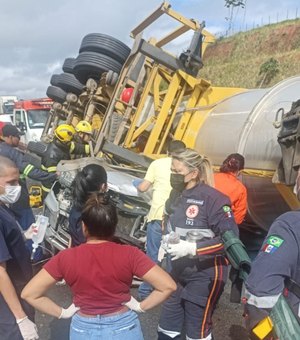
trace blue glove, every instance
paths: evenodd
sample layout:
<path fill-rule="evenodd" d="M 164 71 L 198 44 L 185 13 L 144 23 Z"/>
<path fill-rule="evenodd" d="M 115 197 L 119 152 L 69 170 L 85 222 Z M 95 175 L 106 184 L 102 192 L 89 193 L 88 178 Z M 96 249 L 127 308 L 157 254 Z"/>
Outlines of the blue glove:
<path fill-rule="evenodd" d="M 132 182 L 133 186 L 137 188 L 139 185 L 139 184 L 143 182 L 143 179 L 134 179 Z"/>

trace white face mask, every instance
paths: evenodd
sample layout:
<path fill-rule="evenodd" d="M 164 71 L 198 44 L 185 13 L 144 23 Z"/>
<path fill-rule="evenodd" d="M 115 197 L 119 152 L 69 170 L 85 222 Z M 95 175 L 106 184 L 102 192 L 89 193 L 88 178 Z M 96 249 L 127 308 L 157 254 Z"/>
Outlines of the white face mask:
<path fill-rule="evenodd" d="M 11 204 L 17 202 L 20 196 L 21 192 L 21 186 L 19 185 L 14 186 L 9 185 L 3 186 L 1 186 L 5 188 L 5 193 L 0 195 L 0 201 L 6 204 Z"/>

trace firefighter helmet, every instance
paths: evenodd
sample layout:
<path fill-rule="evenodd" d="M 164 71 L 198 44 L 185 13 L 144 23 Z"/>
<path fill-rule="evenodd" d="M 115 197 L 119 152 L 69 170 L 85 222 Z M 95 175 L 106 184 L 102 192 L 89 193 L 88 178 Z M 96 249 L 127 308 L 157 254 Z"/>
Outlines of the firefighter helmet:
<path fill-rule="evenodd" d="M 75 128 L 76 132 L 80 132 L 88 134 L 92 134 L 92 127 L 89 122 L 88 122 L 84 120 L 81 121 L 77 124 Z"/>
<path fill-rule="evenodd" d="M 72 140 L 75 133 L 75 129 L 74 128 L 72 125 L 65 124 L 61 124 L 56 128 L 54 133 L 57 139 L 64 143 L 70 142 Z"/>

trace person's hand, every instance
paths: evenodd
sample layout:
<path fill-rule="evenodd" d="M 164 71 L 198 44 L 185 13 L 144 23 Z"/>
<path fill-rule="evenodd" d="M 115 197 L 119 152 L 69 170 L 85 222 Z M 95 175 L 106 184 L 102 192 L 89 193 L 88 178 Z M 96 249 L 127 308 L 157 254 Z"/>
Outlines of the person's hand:
<path fill-rule="evenodd" d="M 37 234 L 38 232 L 38 226 L 34 223 L 24 232 L 24 236 L 26 240 L 28 240 L 32 239 L 33 235 Z"/>
<path fill-rule="evenodd" d="M 141 313 L 145 312 L 141 307 L 139 302 L 133 297 L 131 295 L 131 299 L 127 302 L 122 304 L 128 307 L 130 309 L 136 312 Z"/>
<path fill-rule="evenodd" d="M 132 182 L 133 186 L 137 188 L 139 185 L 143 180 L 141 179 L 136 179 L 132 180 Z"/>
<path fill-rule="evenodd" d="M 19 319 L 16 320 L 18 326 L 21 334 L 24 340 L 34 340 L 39 339 L 38 333 L 37 332 L 37 328 L 35 324 L 30 320 L 29 319 L 27 315 L 25 318 Z"/>
<path fill-rule="evenodd" d="M 69 306 L 69 307 L 65 309 L 63 307 L 60 315 L 58 318 L 59 319 L 66 319 L 71 318 L 79 309 L 80 311 L 80 308 L 75 306 L 73 303 Z"/>
<path fill-rule="evenodd" d="M 196 243 L 189 242 L 184 240 L 180 240 L 180 242 L 176 244 L 168 244 L 167 253 L 171 255 L 171 260 L 176 260 L 185 256 L 191 255 L 194 256 L 196 255 Z"/>
<path fill-rule="evenodd" d="M 162 262 L 162 261 L 166 254 L 166 248 L 165 248 L 163 243 L 162 243 L 158 251 L 158 262 Z"/>

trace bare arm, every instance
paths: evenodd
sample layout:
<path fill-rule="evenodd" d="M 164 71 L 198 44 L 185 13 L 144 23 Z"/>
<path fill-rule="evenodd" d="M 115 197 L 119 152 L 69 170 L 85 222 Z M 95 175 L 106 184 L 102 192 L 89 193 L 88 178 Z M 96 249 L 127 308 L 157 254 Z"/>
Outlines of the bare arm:
<path fill-rule="evenodd" d="M 140 307 L 145 311 L 146 311 L 160 304 L 166 300 L 172 292 L 176 290 L 177 287 L 175 282 L 170 275 L 157 265 L 156 265 L 146 273 L 143 277 L 143 279 L 154 287 L 154 289 L 150 295 L 144 300 L 140 303 Z"/>
<path fill-rule="evenodd" d="M 137 186 L 138 191 L 143 192 L 147 191 L 150 187 L 152 184 L 152 183 L 146 180 L 143 180 L 138 186 L 138 188 Z"/>
<path fill-rule="evenodd" d="M 63 308 L 59 306 L 49 298 L 45 296 L 46 291 L 57 282 L 44 268 L 38 274 L 33 277 L 31 281 L 25 286 L 20 296 L 36 309 L 42 312 L 58 318 L 61 314 Z"/>
<path fill-rule="evenodd" d="M 16 319 L 21 319 L 25 317 L 26 317 L 26 315 L 22 307 L 14 287 L 7 273 L 6 268 L 6 263 L 4 263 L 6 262 L 0 263 L 0 291 L 4 299 L 12 313 Z"/>

